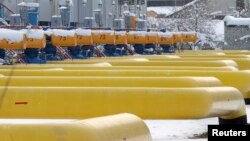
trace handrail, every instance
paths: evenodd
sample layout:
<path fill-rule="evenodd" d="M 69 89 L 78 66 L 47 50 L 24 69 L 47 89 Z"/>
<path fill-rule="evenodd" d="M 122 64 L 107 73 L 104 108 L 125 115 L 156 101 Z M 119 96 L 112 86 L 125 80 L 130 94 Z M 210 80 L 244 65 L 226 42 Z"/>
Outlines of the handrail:
<path fill-rule="evenodd" d="M 7 9 L 7 12 L 8 10 L 11 14 L 15 14 L 15 12 L 13 11 L 8 7 L 2 3 L 0 3 L 0 6 L 5 7 L 3 8 Z"/>

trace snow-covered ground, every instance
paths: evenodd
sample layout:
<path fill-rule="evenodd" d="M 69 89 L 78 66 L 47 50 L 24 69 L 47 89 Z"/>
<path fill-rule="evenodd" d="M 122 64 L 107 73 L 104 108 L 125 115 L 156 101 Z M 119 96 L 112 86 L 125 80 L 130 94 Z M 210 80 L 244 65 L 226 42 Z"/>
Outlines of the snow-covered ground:
<path fill-rule="evenodd" d="M 224 21 L 222 20 L 214 20 L 212 21 L 214 24 L 214 28 L 216 37 L 215 40 L 218 41 L 224 41 Z"/>
<path fill-rule="evenodd" d="M 190 139 L 196 135 L 199 135 L 203 133 L 207 132 L 207 125 L 210 124 L 218 124 L 218 119 L 216 118 L 209 118 L 211 119 L 193 120 L 157 120 L 153 121 L 153 120 L 146 121 L 147 124 L 150 130 L 152 135 L 153 141 L 180 141 L 189 140 L 191 141 L 195 139 Z M 198 139 L 204 141 L 207 139 Z M 195 141 L 198 141 L 196 138 Z"/>
<path fill-rule="evenodd" d="M 194 120 L 147 120 L 145 121 L 149 128 L 152 135 L 153 141 L 207 141 L 207 139 L 206 138 L 200 139 L 192 139 L 195 135 L 199 135 L 207 132 L 207 125 L 217 125 L 218 123 L 218 118 L 208 118 L 210 119 Z M 247 106 L 248 123 L 250 120 L 250 106 Z"/>

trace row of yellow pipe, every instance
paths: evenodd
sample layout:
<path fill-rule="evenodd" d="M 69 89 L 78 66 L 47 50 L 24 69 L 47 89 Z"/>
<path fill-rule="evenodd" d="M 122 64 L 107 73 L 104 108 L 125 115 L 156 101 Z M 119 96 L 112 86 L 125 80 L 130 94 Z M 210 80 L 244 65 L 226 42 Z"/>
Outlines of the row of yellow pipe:
<path fill-rule="evenodd" d="M 48 69 L 52 66 L 52 70 L 39 70 L 40 66 L 38 65 L 34 67 L 33 70 L 25 70 L 24 66 L 16 66 L 11 69 L 5 70 L 9 68 L 5 66 L 5 69 L 1 69 L 1 74 L 6 75 L 1 78 L 2 85 L 6 84 L 7 85 L 15 89 L 15 86 L 54 86 L 59 87 L 66 86 L 68 87 L 77 86 L 80 88 L 95 87 L 135 87 L 131 89 L 136 89 L 139 87 L 158 87 L 157 92 L 159 87 L 187 87 L 191 86 L 184 83 L 191 83 L 183 80 L 182 76 L 213 76 L 219 78 L 223 85 L 236 87 L 241 91 L 246 99 L 248 99 L 249 72 L 245 71 L 218 71 L 187 71 L 165 70 L 163 69 L 167 68 L 164 63 L 168 62 L 160 59 L 160 61 L 153 61 L 150 59 L 142 61 L 136 61 L 132 59 L 127 60 L 125 59 L 121 60 L 117 60 L 113 59 L 116 61 L 108 61 L 111 65 L 115 65 L 112 63 L 118 63 L 116 69 L 110 70 L 108 66 L 101 70 L 97 67 L 76 66 L 72 65 L 60 65 L 57 62 L 57 66 L 49 65 L 44 67 Z M 224 61 L 219 61 L 212 61 L 206 64 L 206 61 L 200 61 L 199 63 L 205 64 L 212 67 L 214 62 L 226 62 L 224 67 L 234 68 L 238 65 L 233 61 Z M 162 70 L 154 70 L 154 66 L 152 66 L 152 62 L 157 64 L 157 63 L 161 64 L 159 66 Z M 188 63 L 195 64 L 195 61 L 183 61 L 188 67 Z M 149 63 L 149 65 L 141 65 L 148 69 L 146 70 L 140 70 L 144 68 L 139 66 L 144 63 Z M 72 66 L 79 69 L 64 70 L 68 66 L 71 68 Z M 54 67 L 62 67 L 62 70 L 53 70 L 53 66 Z M 99 63 L 99 62 L 93 59 L 95 61 L 87 62 L 85 64 L 94 63 L 92 62 Z M 77 64 L 85 63 L 85 61 L 77 61 Z M 88 79 L 92 79 L 88 84 L 84 81 Z M 43 78 L 38 76 L 55 76 L 53 77 L 47 77 Z M 236 80 L 241 79 L 242 83 L 238 83 Z M 92 76 L 102 76 L 98 78 L 89 77 Z M 63 82 L 71 81 L 71 84 L 63 83 Z M 145 79 L 137 77 L 139 76 L 144 77 L 149 77 Z M 24 83 L 27 79 L 27 83 L 22 85 L 22 80 Z M 72 63 L 69 61 L 64 61 L 68 64 Z M 81 76 L 80 78 L 72 77 L 73 76 Z M 166 85 L 168 81 L 173 83 Z M 138 66 L 133 66 L 133 64 L 139 64 Z M 173 78 L 162 78 L 167 76 Z M 27 68 L 31 68 L 30 66 L 28 64 Z M 15 77 L 17 76 L 26 76 L 24 77 Z M 180 78 L 172 77 L 174 76 L 178 76 Z M 202 86 L 201 82 L 198 86 Z M 120 66 L 118 66 L 123 63 L 126 63 Z M 178 66 L 183 68 L 183 65 Z M 182 80 L 182 84 L 180 81 L 177 80 Z M 31 76 L 37 76 L 35 77 L 29 77 Z M 137 78 L 131 78 L 132 76 Z M 160 76 L 161 78 L 155 78 Z M 211 84 L 210 86 L 216 86 Z M 213 83 L 217 85 L 219 83 Z M 163 84 L 158 84 L 161 82 Z M 31 83 L 34 82 L 34 85 Z M 131 76 L 130 78 L 127 76 Z M 212 65 L 208 64 L 211 63 Z"/>
<path fill-rule="evenodd" d="M 106 44 L 110 44 L 114 45 L 121 44 L 164 44 L 172 45 L 173 43 L 192 42 L 196 42 L 197 38 L 198 38 L 196 33 L 181 32 L 167 33 L 154 32 L 134 31 L 127 32 L 125 31 L 101 30 L 89 30 L 85 29 L 67 30 L 52 29 L 52 30 L 44 32 L 40 29 L 31 29 L 23 31 L 19 31 L 6 29 L 0 29 L 0 33 L 2 31 L 0 42 L 0 48 L 13 49 L 37 48 L 44 48 L 46 45 L 46 40 L 45 33 L 51 37 L 51 42 L 54 46 L 71 47 L 87 45 Z M 10 42 L 14 36 L 18 34 L 22 34 L 23 36 L 21 39 Z M 42 36 L 38 38 L 36 34 L 42 34 Z M 9 32 L 8 33 L 5 38 L 5 32 Z"/>
<path fill-rule="evenodd" d="M 191 42 L 195 43 L 198 39 L 198 38 L 197 34 L 193 32 L 180 32 L 166 33 L 156 32 L 136 31 L 132 31 L 128 32 L 124 31 L 102 30 L 94 30 L 76 29 L 76 33 L 75 36 L 53 35 L 52 33 L 52 44 L 56 46 L 68 46 L 85 45 L 106 44 L 110 44 L 114 45 L 123 44 L 121 45 L 128 44 L 164 44 L 171 45 L 174 43 Z"/>
<path fill-rule="evenodd" d="M 132 113 L 84 120 L 77 120 L 58 123 L 57 122 L 47 123 L 25 123 L 19 124 L 11 122 L 2 124 L 0 120 L 0 140 L 7 141 L 15 140 L 18 141 L 25 141 L 30 139 L 54 141 L 60 140 L 71 141 L 78 141 L 82 140 L 91 141 L 107 140 L 112 141 L 122 140 L 131 141 L 150 141 L 152 140 L 148 129 L 144 122 L 133 114 L 145 119 L 198 119 L 212 117 L 219 117 L 219 124 L 226 124 L 230 123 L 243 124 L 247 124 L 245 101 L 250 99 L 249 84 L 250 86 L 250 72 L 236 70 L 244 68 L 247 69 L 248 59 L 247 55 L 243 56 L 219 58 L 214 57 L 201 59 L 195 56 L 185 60 L 182 54 L 178 56 L 147 56 L 126 58 L 112 58 L 93 59 L 86 61 L 71 61 L 67 60 L 62 63 L 56 62 L 46 65 L 21 65 L 0 67 L 0 118 L 25 118 L 82 119 L 124 113 Z M 91 64 L 101 64 L 103 61 L 113 66 L 96 66 Z"/>
<path fill-rule="evenodd" d="M 48 76 L 53 77 L 51 76 L 62 77 L 80 77 L 84 76 L 86 77 L 90 76 L 95 77 L 175 77 L 194 76 L 203 77 L 210 76 L 218 78 L 225 86 L 231 86 L 239 89 L 242 93 L 245 99 L 250 99 L 250 94 L 249 90 L 250 82 L 250 72 L 248 71 L 211 71 L 179 70 L 126 70 L 3 70 L 5 69 L 1 70 L 0 74 L 11 77 L 16 76 Z M 161 83 L 159 80 L 157 83 Z M 25 83 L 25 78 L 24 81 Z"/>

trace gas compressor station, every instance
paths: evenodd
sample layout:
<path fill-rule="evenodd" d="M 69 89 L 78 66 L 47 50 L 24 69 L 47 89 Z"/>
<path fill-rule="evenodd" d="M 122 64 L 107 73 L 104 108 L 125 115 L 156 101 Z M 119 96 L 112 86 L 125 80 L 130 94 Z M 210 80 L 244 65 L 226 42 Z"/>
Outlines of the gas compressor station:
<path fill-rule="evenodd" d="M 47 0 L 28 0 L 11 2 L 11 1 L 0 0 L 0 115 L 0 119 L 10 119 L 5 123 L 0 123 L 0 141 L 26 141 L 32 139 L 36 141 L 56 141 L 60 140 L 71 141 L 78 141 L 82 140 L 89 141 L 154 141 L 144 119 L 158 120 L 181 119 L 203 119 L 213 117 L 218 117 L 218 124 L 222 125 L 229 124 L 247 125 L 247 118 L 246 105 L 250 103 L 250 51 L 238 50 L 204 51 L 176 51 L 175 44 L 195 44 L 199 39 L 198 33 L 191 31 L 170 32 L 163 29 L 148 29 L 147 24 L 146 10 L 147 0 Z M 53 122 L 33 123 L 25 122 L 21 124 L 15 123 L 12 119 L 53 119 Z M 68 119 L 61 123 L 56 119 Z"/>

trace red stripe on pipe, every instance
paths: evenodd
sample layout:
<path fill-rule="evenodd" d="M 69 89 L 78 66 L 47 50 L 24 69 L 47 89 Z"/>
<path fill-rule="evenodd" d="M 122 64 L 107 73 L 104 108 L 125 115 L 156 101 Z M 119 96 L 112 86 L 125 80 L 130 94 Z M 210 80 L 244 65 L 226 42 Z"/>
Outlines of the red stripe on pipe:
<path fill-rule="evenodd" d="M 29 103 L 27 102 L 15 102 L 15 105 L 27 105 Z"/>

